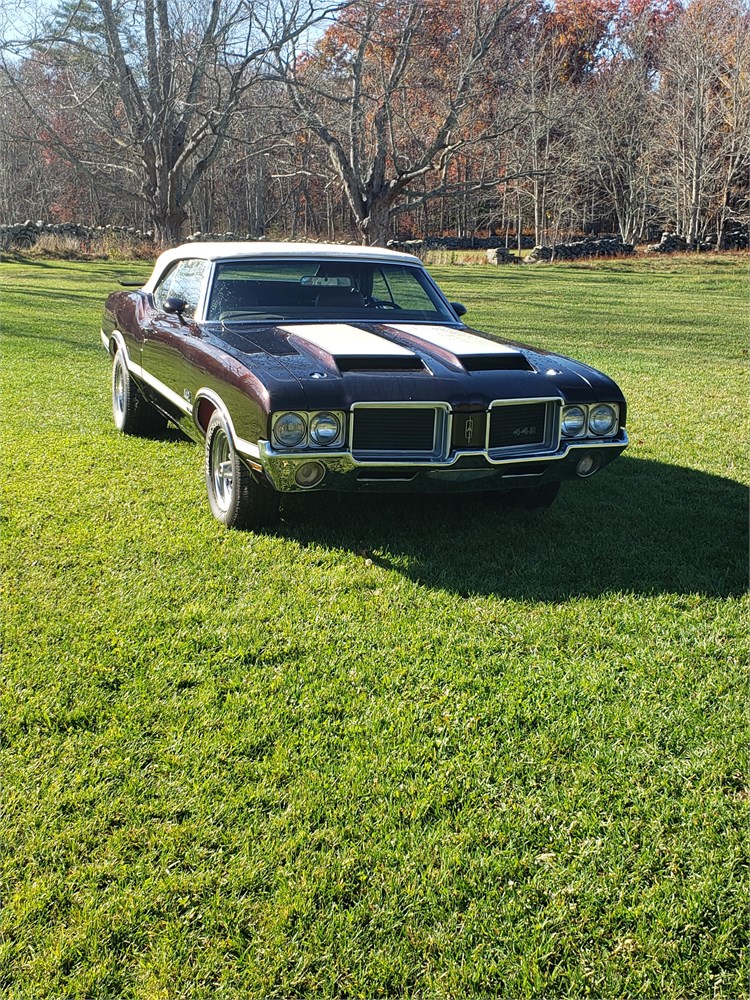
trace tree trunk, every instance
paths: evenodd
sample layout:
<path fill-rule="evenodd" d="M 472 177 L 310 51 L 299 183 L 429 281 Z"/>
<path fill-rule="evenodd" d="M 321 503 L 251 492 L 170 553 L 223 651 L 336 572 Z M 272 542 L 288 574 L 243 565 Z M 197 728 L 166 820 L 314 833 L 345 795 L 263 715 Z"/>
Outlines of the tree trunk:
<path fill-rule="evenodd" d="M 365 217 L 356 219 L 363 244 L 374 246 L 385 246 L 390 236 L 390 218 L 391 208 L 389 200 L 376 197 L 368 205 L 369 212 Z"/>
<path fill-rule="evenodd" d="M 152 211 L 152 218 L 154 230 L 154 237 L 157 245 L 166 246 L 173 246 L 183 242 L 183 227 L 187 219 L 187 214 L 184 209 L 178 208 L 170 210 L 154 207 Z"/>

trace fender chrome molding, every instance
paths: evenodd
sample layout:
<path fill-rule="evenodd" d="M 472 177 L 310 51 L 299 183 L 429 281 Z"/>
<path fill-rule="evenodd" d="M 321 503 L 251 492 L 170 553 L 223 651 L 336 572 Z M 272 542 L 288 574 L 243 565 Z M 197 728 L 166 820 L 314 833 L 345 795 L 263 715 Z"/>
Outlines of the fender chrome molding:
<path fill-rule="evenodd" d="M 224 402 L 216 392 L 207 387 L 202 387 L 195 394 L 194 405 L 192 409 L 194 421 L 198 430 L 203 433 L 197 422 L 198 405 L 202 399 L 208 400 L 221 414 L 227 425 L 235 449 L 240 455 L 257 459 L 261 456 L 258 445 L 239 437 L 236 433 L 232 419 Z"/>
<path fill-rule="evenodd" d="M 131 361 L 127 347 L 123 336 L 119 330 L 115 328 L 108 337 L 102 328 L 100 331 L 100 337 L 103 345 L 112 358 L 118 349 L 122 351 L 126 359 L 129 370 L 132 370 Z M 112 343 L 113 341 L 116 349 L 112 350 Z"/>

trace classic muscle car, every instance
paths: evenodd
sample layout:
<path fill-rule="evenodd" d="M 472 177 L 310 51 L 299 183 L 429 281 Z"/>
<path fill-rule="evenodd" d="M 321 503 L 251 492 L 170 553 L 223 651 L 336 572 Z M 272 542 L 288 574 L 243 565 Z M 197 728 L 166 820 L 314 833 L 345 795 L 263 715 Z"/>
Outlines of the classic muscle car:
<path fill-rule="evenodd" d="M 169 420 L 205 446 L 206 487 L 213 515 L 229 527 L 254 527 L 273 517 L 281 493 L 310 490 L 356 491 L 501 491 L 507 502 L 531 508 L 551 504 L 563 480 L 589 478 L 627 447 L 625 400 L 617 385 L 605 375 L 578 361 L 469 329 L 463 322 L 464 306 L 447 301 L 417 257 L 384 249 L 334 245 L 219 242 L 185 245 L 161 254 L 147 283 L 138 290 L 113 292 L 106 301 L 100 337 L 113 359 L 112 398 L 115 425 L 126 434 L 149 434 Z"/>

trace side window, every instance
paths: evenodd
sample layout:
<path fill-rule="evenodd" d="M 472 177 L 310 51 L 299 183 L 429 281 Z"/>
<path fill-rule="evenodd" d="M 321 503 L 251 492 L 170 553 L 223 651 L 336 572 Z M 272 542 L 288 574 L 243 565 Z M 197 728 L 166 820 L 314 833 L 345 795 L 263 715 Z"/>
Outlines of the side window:
<path fill-rule="evenodd" d="M 157 304 L 162 305 L 165 297 L 175 297 L 183 299 L 187 304 L 183 314 L 192 317 L 196 310 L 201 289 L 202 282 L 208 266 L 208 262 L 204 260 L 192 259 L 179 262 L 176 267 L 168 284 L 168 290 L 161 302 L 157 300 Z"/>
<path fill-rule="evenodd" d="M 392 302 L 392 296 L 389 287 L 381 270 L 379 269 L 373 273 L 372 288 L 372 296 L 376 299 L 382 302 Z"/>
<path fill-rule="evenodd" d="M 383 271 L 384 277 L 397 304 L 401 309 L 409 311 L 419 311 L 433 314 L 437 311 L 431 299 L 416 277 L 412 268 L 384 266 Z"/>
<path fill-rule="evenodd" d="M 176 271 L 178 264 L 172 264 L 160 279 L 155 288 L 153 294 L 154 302 L 158 309 L 162 310 L 165 301 L 169 294 L 169 288 Z"/>

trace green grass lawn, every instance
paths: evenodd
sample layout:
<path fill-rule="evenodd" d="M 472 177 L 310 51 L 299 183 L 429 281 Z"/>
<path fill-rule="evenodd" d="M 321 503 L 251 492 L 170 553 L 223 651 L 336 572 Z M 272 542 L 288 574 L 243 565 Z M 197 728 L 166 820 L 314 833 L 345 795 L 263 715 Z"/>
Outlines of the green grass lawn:
<path fill-rule="evenodd" d="M 696 260 L 435 270 L 449 297 L 466 302 L 473 324 L 577 356 L 616 377 L 629 400 L 631 449 L 597 477 L 565 488 L 550 511 L 514 512 L 488 498 L 338 499 L 320 494 L 288 503 L 280 526 L 264 535 L 228 532 L 212 519 L 204 494 L 201 448 L 180 439 L 142 440 L 117 435 L 110 416 L 108 359 L 98 340 L 101 303 L 122 273 L 146 276 L 146 264 L 2 262 L 3 686 L 0 992 L 4 998 L 555 998 L 559 997 L 736 998 L 746 995 L 748 771 L 746 758 L 747 570 L 747 272 L 735 258 Z"/>

